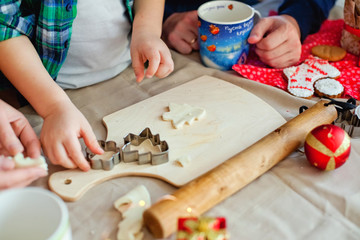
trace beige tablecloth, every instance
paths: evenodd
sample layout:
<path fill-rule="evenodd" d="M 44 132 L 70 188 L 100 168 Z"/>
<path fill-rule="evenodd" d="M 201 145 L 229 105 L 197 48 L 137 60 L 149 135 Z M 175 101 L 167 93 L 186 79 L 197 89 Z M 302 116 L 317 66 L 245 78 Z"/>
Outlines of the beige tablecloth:
<path fill-rule="evenodd" d="M 226 216 L 228 230 L 231 235 L 231 239 L 360 239 L 360 181 L 359 177 L 360 161 L 360 141 L 352 138 L 352 151 L 348 162 L 340 168 L 330 172 L 320 172 L 308 163 L 303 153 L 296 152 L 247 186 L 204 214 L 210 216 Z M 173 56 L 175 63 L 175 72 L 165 79 L 147 79 L 139 84 L 135 82 L 135 78 L 131 66 L 114 79 L 92 86 L 77 90 L 67 90 L 68 95 L 89 121 L 93 128 L 98 139 L 106 139 L 106 130 L 102 123 L 102 117 L 203 75 L 210 75 L 232 83 L 249 91 L 261 98 L 278 111 L 285 119 L 289 120 L 297 115 L 299 107 L 303 105 L 311 106 L 317 99 L 307 100 L 294 97 L 284 91 L 242 78 L 233 71 L 225 72 L 204 67 L 199 61 L 198 52 L 186 57 L 173 51 Z M 114 201 L 128 192 L 139 184 L 145 185 L 150 192 L 152 203 L 167 194 L 174 192 L 176 188 L 160 180 L 144 177 L 122 177 L 105 182 L 92 188 L 81 198 L 75 202 L 68 202 L 73 239 L 116 239 L 117 226 L 122 216 L 113 206 Z M 22 109 L 38 133 L 41 131 L 42 120 L 29 106 Z M 31 185 L 48 188 L 47 182 L 48 178 L 42 178 Z M 50 165 L 50 173 L 64 169 L 57 166 Z M 153 239 L 149 231 L 145 230 L 145 239 Z M 167 239 L 174 239 L 173 235 Z"/>
<path fill-rule="evenodd" d="M 360 239 L 360 181 L 359 177 L 360 161 L 360 139 L 352 139 L 352 150 L 349 160 L 340 168 L 330 172 L 323 172 L 316 169 L 308 163 L 303 153 L 295 152 L 266 173 L 233 195 L 204 214 L 208 216 L 226 216 L 228 230 L 232 239 Z M 74 103 L 86 117 L 92 126 L 98 139 L 106 139 L 106 130 L 101 120 L 104 116 L 194 79 L 203 75 L 210 75 L 232 83 L 260 97 L 274 108 L 287 120 L 297 116 L 299 107 L 303 105 L 310 106 L 315 103 L 318 99 L 306 100 L 294 97 L 284 91 L 242 78 L 234 71 L 224 72 L 204 67 L 200 62 L 198 52 L 186 57 L 172 51 L 175 64 L 175 71 L 168 77 L 164 79 L 148 79 L 137 85 L 131 66 L 114 79 L 96 85 L 77 90 L 68 90 L 67 93 Z M 149 191 L 153 203 L 164 195 L 173 193 L 176 188 L 160 180 L 144 177 L 122 177 L 105 182 L 92 188 L 76 202 L 68 202 L 73 239 L 78 240 L 116 239 L 117 227 L 122 215 L 113 207 L 113 202 L 140 184 L 145 185 Z M 41 130 L 42 120 L 29 106 L 21 109 L 38 134 Z M 330 15 L 331 19 L 342 18 L 342 7 L 337 5 Z M 31 185 L 48 188 L 48 177 L 36 181 Z M 49 164 L 49 174 L 65 169 Z M 145 240 L 154 239 L 145 228 Z M 167 239 L 175 239 L 174 234 Z"/>

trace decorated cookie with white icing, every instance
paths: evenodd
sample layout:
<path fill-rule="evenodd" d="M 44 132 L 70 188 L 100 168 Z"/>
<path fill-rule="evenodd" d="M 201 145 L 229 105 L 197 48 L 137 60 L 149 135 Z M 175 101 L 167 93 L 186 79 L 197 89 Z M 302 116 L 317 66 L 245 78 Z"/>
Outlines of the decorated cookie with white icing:
<path fill-rule="evenodd" d="M 169 106 L 169 112 L 165 112 L 162 116 L 163 120 L 168 121 L 172 121 L 173 126 L 177 129 L 182 127 L 186 123 L 190 125 L 192 124 L 194 120 L 199 120 L 203 117 L 205 116 L 205 109 L 199 107 L 195 107 L 187 104 L 182 104 L 170 103 Z"/>
<path fill-rule="evenodd" d="M 325 78 L 338 78 L 340 75 L 340 71 L 335 67 L 329 64 L 327 60 L 324 60 L 310 55 L 310 57 L 304 61 L 301 65 L 287 68 L 284 69 L 283 72 L 288 81 L 288 91 L 292 94 L 299 97 L 306 98 L 311 97 L 314 93 L 314 82 L 320 79 Z"/>
<path fill-rule="evenodd" d="M 316 95 L 320 97 L 326 97 L 335 98 L 340 97 L 344 90 L 344 88 L 341 83 L 334 79 L 330 78 L 324 78 L 326 79 L 321 79 L 315 82 L 314 86 L 315 92 Z"/>

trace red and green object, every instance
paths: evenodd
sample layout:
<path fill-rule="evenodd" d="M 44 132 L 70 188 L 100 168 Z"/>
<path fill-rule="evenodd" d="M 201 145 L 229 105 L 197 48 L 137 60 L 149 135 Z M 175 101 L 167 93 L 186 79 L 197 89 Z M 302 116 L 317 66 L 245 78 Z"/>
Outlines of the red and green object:
<path fill-rule="evenodd" d="M 225 218 L 221 217 L 214 218 L 212 217 L 186 217 L 178 219 L 178 223 L 177 240 L 228 240 L 228 235 L 226 231 L 226 222 Z"/>

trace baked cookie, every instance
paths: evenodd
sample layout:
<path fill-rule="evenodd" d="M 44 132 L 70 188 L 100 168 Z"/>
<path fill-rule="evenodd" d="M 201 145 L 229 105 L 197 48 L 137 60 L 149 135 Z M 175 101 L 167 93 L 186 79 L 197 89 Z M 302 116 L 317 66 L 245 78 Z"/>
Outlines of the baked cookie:
<path fill-rule="evenodd" d="M 316 56 L 329 61 L 339 61 L 343 59 L 346 55 L 346 50 L 342 48 L 337 46 L 323 45 L 316 45 L 318 46 L 314 46 L 311 50 L 311 53 Z"/>
<path fill-rule="evenodd" d="M 340 42 L 342 47 L 348 51 L 348 52 L 353 54 L 356 55 L 360 55 L 360 43 L 359 45 L 360 37 L 360 15 L 359 11 L 360 7 L 360 1 L 358 0 L 345 0 L 344 3 L 344 29 L 342 30 L 342 34 Z"/>
<path fill-rule="evenodd" d="M 323 78 L 325 79 L 320 79 L 315 82 L 314 87 L 315 94 L 320 97 L 338 98 L 341 97 L 342 94 L 344 90 L 344 88 L 342 84 L 336 80 L 331 78 Z"/>
<path fill-rule="evenodd" d="M 309 98 L 313 96 L 314 92 L 314 82 L 320 79 L 325 78 L 338 78 L 341 74 L 339 70 L 328 63 L 328 61 L 310 55 L 310 57 L 304 61 L 305 62 L 298 66 L 289 67 L 282 70 L 285 77 L 288 81 L 288 90 L 292 95 L 303 98 Z"/>

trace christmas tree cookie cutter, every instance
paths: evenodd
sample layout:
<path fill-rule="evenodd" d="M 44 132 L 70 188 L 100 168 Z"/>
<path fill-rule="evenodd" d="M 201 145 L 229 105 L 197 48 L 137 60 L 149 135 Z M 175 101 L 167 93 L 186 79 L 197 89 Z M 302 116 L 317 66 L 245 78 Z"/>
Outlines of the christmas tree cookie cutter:
<path fill-rule="evenodd" d="M 93 153 L 86 147 L 86 157 L 91 166 L 92 169 L 96 169 L 111 170 L 114 166 L 122 161 L 126 163 L 137 162 L 141 165 L 150 163 L 152 165 L 157 165 L 165 163 L 169 161 L 169 149 L 168 145 L 166 141 L 161 141 L 159 134 L 153 135 L 148 127 L 146 128 L 138 135 L 130 133 L 124 138 L 124 144 L 121 149 L 117 147 L 116 142 L 112 141 L 97 140 L 105 153 L 102 155 L 97 155 Z M 143 152 L 136 148 L 146 142 L 150 142 L 152 145 L 157 147 L 158 151 L 154 152 L 150 151 L 145 151 Z"/>
<path fill-rule="evenodd" d="M 139 135 L 136 135 L 131 133 L 127 135 L 124 139 L 125 144 L 122 148 L 121 155 L 123 162 L 129 162 L 138 161 L 139 164 L 145 164 L 150 163 L 153 165 L 157 165 L 162 164 L 168 162 L 169 158 L 169 149 L 168 145 L 166 141 L 161 141 L 159 134 L 153 135 L 149 128 L 145 128 Z M 160 151 L 158 153 L 154 153 L 150 151 L 148 152 L 141 153 L 137 150 L 131 150 L 132 146 L 139 146 L 146 141 L 150 141 L 153 146 L 159 146 Z"/>

